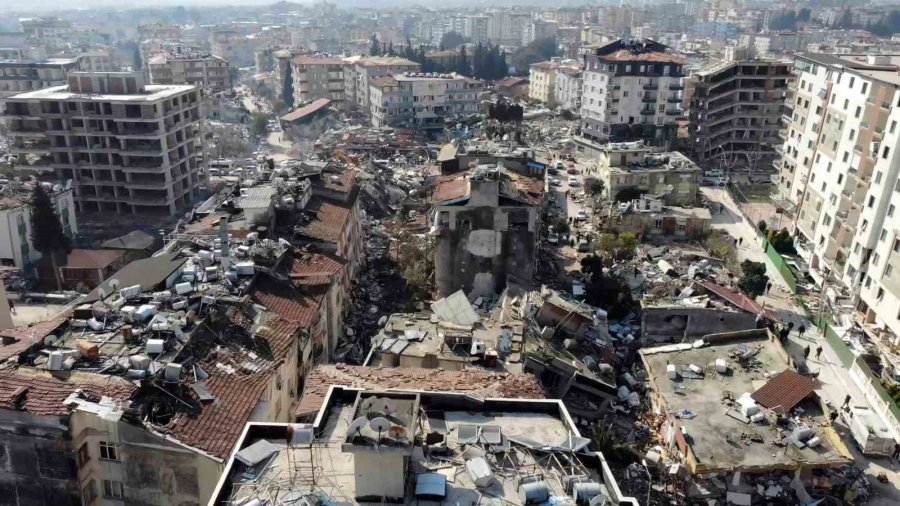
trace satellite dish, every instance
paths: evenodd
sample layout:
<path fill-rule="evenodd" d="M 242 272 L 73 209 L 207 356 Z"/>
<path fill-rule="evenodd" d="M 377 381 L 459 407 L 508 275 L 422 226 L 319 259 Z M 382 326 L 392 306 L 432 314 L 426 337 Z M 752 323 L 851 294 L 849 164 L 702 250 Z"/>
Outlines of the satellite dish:
<path fill-rule="evenodd" d="M 387 399 L 381 399 L 379 403 L 378 402 L 378 407 L 385 415 L 390 416 L 397 412 L 397 408 L 394 403 Z"/>
<path fill-rule="evenodd" d="M 119 287 L 120 283 L 120 282 L 117 278 L 113 278 L 109 280 L 108 284 L 109 288 L 114 291 Z"/>
<path fill-rule="evenodd" d="M 373 418 L 369 423 L 371 429 L 379 433 L 379 440 L 381 434 L 390 430 L 391 426 L 393 425 L 390 421 L 385 418 L 381 417 Z"/>
<path fill-rule="evenodd" d="M 378 321 L 378 323 L 377 323 L 379 327 L 383 327 L 387 322 L 388 321 L 388 317 L 387 315 L 383 315 Z"/>
<path fill-rule="evenodd" d="M 363 401 L 361 405 L 361 411 L 367 411 L 371 410 L 375 402 L 378 400 L 377 397 L 370 397 Z"/>
<path fill-rule="evenodd" d="M 347 429 L 347 433 L 348 439 L 360 434 L 363 427 L 364 427 L 370 422 L 364 417 L 360 417 L 351 422 Z"/>
<path fill-rule="evenodd" d="M 44 338 L 44 345 L 46 346 L 50 346 L 57 341 L 58 337 L 55 335 L 51 334 Z"/>

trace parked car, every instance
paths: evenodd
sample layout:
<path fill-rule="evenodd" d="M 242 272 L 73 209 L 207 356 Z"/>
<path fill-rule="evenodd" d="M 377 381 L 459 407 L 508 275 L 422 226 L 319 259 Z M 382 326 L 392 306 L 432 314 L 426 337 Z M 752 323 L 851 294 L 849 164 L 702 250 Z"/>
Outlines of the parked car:
<path fill-rule="evenodd" d="M 571 176 L 568 178 L 568 182 L 569 186 L 576 186 L 580 185 L 579 179 L 575 176 Z"/>
<path fill-rule="evenodd" d="M 579 172 L 577 168 L 573 166 L 570 166 L 566 171 L 569 175 L 579 174 Z"/>
<path fill-rule="evenodd" d="M 558 178 L 549 178 L 549 182 L 551 186 L 560 186 L 561 184 L 561 180 Z"/>
<path fill-rule="evenodd" d="M 558 244 L 559 241 L 559 237 L 558 233 L 554 232 L 550 232 L 547 237 L 547 241 L 552 244 Z"/>
<path fill-rule="evenodd" d="M 552 167 L 548 167 L 547 169 L 547 173 L 553 175 L 555 175 L 559 173 L 559 172 L 556 168 Z"/>
<path fill-rule="evenodd" d="M 577 221 L 583 221 L 587 219 L 586 212 L 583 210 L 579 210 L 576 214 L 574 218 Z"/>
<path fill-rule="evenodd" d="M 590 252 L 591 248 L 589 243 L 587 242 L 582 242 L 578 244 L 577 249 L 578 252 L 585 253 Z"/>

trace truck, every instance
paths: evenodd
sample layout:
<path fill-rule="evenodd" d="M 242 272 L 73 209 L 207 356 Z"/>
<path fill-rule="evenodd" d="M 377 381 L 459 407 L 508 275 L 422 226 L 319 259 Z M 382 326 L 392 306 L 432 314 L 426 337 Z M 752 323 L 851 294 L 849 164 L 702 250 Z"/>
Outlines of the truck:
<path fill-rule="evenodd" d="M 842 411 L 843 419 L 850 429 L 857 446 L 864 455 L 890 456 L 894 448 L 895 442 L 889 430 L 878 414 L 867 407 L 861 406 L 850 406 L 848 410 Z"/>

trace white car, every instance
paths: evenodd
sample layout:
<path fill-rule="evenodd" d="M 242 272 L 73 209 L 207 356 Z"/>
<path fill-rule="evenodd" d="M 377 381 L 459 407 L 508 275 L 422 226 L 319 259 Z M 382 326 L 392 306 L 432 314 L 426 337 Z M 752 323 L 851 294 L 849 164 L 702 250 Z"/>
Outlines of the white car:
<path fill-rule="evenodd" d="M 551 186 L 560 186 L 561 182 L 562 181 L 558 178 L 549 178 L 549 182 Z"/>
<path fill-rule="evenodd" d="M 586 212 L 583 210 L 579 210 L 576 214 L 574 219 L 577 221 L 583 221 L 587 219 Z"/>
<path fill-rule="evenodd" d="M 559 241 L 559 237 L 558 233 L 554 232 L 550 232 L 547 237 L 547 241 L 552 244 L 557 244 Z"/>
<path fill-rule="evenodd" d="M 569 186 L 578 186 L 580 183 L 577 177 L 573 176 L 569 176 L 571 177 L 568 177 L 568 182 Z"/>

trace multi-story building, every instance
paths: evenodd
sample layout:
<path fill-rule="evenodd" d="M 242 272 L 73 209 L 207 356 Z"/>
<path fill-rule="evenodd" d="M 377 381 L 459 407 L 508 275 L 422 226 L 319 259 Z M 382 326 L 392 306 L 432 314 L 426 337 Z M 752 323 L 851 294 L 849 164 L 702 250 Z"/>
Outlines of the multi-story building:
<path fill-rule="evenodd" d="M 579 67 L 563 65 L 557 69 L 555 95 L 557 101 L 563 109 L 576 113 L 580 113 L 581 107 L 581 96 L 583 89 L 582 71 Z"/>
<path fill-rule="evenodd" d="M 109 72 L 113 70 L 113 58 L 111 49 L 97 48 L 82 53 L 78 55 L 79 63 L 79 70 L 87 72 Z"/>
<path fill-rule="evenodd" d="M 70 42 L 73 34 L 73 30 L 71 22 L 55 17 L 48 17 L 44 18 L 34 18 L 20 19 L 19 21 L 28 40 L 32 43 L 43 45 L 49 48 L 59 48 Z"/>
<path fill-rule="evenodd" d="M 0 61 L 0 100 L 16 94 L 65 84 L 67 75 L 80 69 L 78 58 L 55 58 L 35 61 L 24 60 Z"/>
<path fill-rule="evenodd" d="M 269 39 L 264 37 L 248 36 L 243 35 L 239 31 L 230 29 L 217 29 L 212 32 L 210 38 L 212 54 L 225 58 L 231 65 L 238 67 L 254 66 L 255 62 L 255 58 L 256 50 L 268 45 Z"/>
<path fill-rule="evenodd" d="M 556 86 L 557 70 L 561 64 L 557 61 L 546 61 L 532 64 L 529 69 L 529 98 L 544 103 L 548 103 L 556 100 Z"/>
<path fill-rule="evenodd" d="M 370 109 L 369 93 L 372 80 L 376 77 L 420 71 L 420 64 L 403 58 L 395 57 L 356 57 L 347 59 L 347 65 L 344 70 L 344 101 L 354 104 L 362 110 L 368 113 Z"/>
<path fill-rule="evenodd" d="M 445 119 L 476 114 L 479 109 L 479 102 L 485 90 L 485 82 L 454 74 L 442 74 L 406 73 L 389 76 L 381 76 L 373 79 L 370 86 L 370 113 L 372 125 L 378 127 L 385 126 L 410 128 L 424 130 L 443 129 Z"/>
<path fill-rule="evenodd" d="M 138 26 L 138 35 L 139 41 L 143 41 L 151 39 L 166 40 L 180 40 L 183 36 L 183 30 L 181 26 L 177 25 L 167 25 L 159 23 L 153 23 L 155 24 L 141 25 Z"/>
<path fill-rule="evenodd" d="M 756 60 L 740 61 L 723 61 L 694 73 L 691 77 L 692 93 L 690 103 L 690 138 L 693 144 L 694 159 L 702 165 L 717 161 L 721 165 L 746 165 L 752 168 L 762 167 L 766 163 L 771 164 L 772 157 L 776 156 L 775 147 L 781 143 L 779 135 L 788 87 L 792 79 L 791 63 L 786 61 Z M 679 97 L 672 97 L 672 103 L 678 103 Z"/>
<path fill-rule="evenodd" d="M 0 201 L 0 265 L 13 266 L 30 274 L 33 263 L 40 259 L 41 253 L 34 248 L 31 232 L 31 204 L 33 189 L 31 184 L 21 184 L 12 182 L 7 186 L 4 197 Z M 78 232 L 75 212 L 74 193 L 73 188 L 43 183 L 60 219 L 65 234 L 72 236 Z"/>
<path fill-rule="evenodd" d="M 485 15 L 470 15 L 465 17 L 464 31 L 464 35 L 469 38 L 474 42 L 487 42 L 489 39 L 489 24 L 490 18 Z"/>
<path fill-rule="evenodd" d="M 324 98 L 334 101 L 339 102 L 344 100 L 344 62 L 337 58 L 323 58 L 307 56 L 298 56 L 291 59 L 291 64 L 294 96 L 293 101 L 294 106 L 299 106 L 320 98 Z"/>
<path fill-rule="evenodd" d="M 677 120 L 684 115 L 680 104 L 683 90 L 683 67 L 686 61 L 683 56 L 670 52 L 667 46 L 648 39 L 621 39 L 601 46 L 590 48 L 584 56 L 582 104 L 581 111 L 582 135 L 588 138 L 603 141 L 619 141 L 645 139 L 660 143 L 673 139 L 677 130 Z"/>
<path fill-rule="evenodd" d="M 624 143 L 612 143 L 604 145 L 599 149 L 598 167 L 599 179 L 603 181 L 609 198 L 618 201 L 629 201 L 641 194 L 647 193 L 657 198 L 665 205 L 691 207 L 697 204 L 701 169 L 684 155 L 678 152 L 654 152 L 652 148 L 639 141 Z"/>
<path fill-rule="evenodd" d="M 20 94 L 7 99 L 5 117 L 9 131 L 11 153 L 18 157 L 17 172 L 51 171 L 59 181 L 74 180 L 75 198 L 80 212 L 94 211 L 107 213 L 172 215 L 190 206 L 199 192 L 200 176 L 197 154 L 202 150 L 199 117 L 200 92 L 197 87 L 184 85 L 145 85 L 141 72 L 91 73 L 72 72 L 68 77 L 68 84 Z"/>
<path fill-rule="evenodd" d="M 900 335 L 900 232 L 897 210 L 900 204 L 900 84 L 897 78 L 900 58 L 894 56 L 801 54 L 795 57 L 796 87 L 791 120 L 788 126 L 780 163 L 780 187 L 785 198 L 795 205 L 795 245 L 802 256 L 807 257 L 811 271 L 831 273 L 850 289 L 854 303 L 866 323 L 878 322 Z"/>
<path fill-rule="evenodd" d="M 147 62 L 151 83 L 156 84 L 192 85 L 219 91 L 231 89 L 230 63 L 223 58 L 209 53 L 189 51 L 166 51 L 150 57 Z"/>

